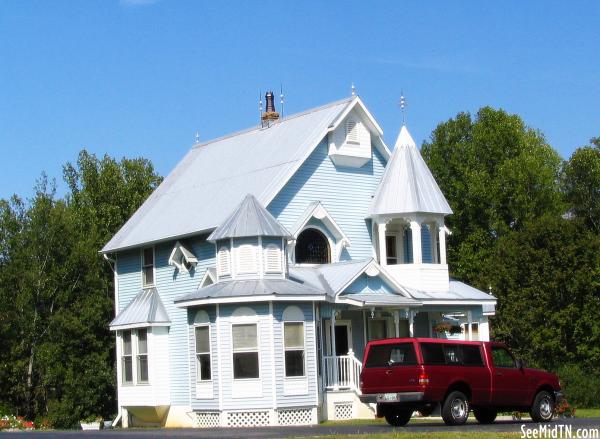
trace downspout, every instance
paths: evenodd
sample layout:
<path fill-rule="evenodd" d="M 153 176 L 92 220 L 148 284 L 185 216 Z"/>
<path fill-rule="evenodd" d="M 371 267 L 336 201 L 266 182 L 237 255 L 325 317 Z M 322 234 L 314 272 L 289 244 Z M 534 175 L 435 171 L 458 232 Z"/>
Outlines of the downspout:
<path fill-rule="evenodd" d="M 109 257 L 105 252 L 102 257 L 108 262 L 110 267 L 113 272 L 114 293 L 115 297 L 115 317 L 118 313 L 119 294 L 118 283 L 118 277 L 116 267 L 117 262 L 116 259 L 113 259 Z"/>

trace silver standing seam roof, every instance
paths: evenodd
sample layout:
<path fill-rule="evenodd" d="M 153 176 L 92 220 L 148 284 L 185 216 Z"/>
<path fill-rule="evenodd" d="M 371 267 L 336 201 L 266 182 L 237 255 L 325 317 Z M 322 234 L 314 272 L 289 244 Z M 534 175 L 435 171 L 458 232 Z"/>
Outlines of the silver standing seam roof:
<path fill-rule="evenodd" d="M 310 286 L 287 279 L 252 279 L 248 280 L 235 280 L 219 282 L 197 290 L 192 293 L 179 298 L 173 301 L 181 306 L 185 306 L 186 302 L 192 302 L 207 299 L 238 298 L 249 297 L 261 296 L 266 297 L 292 297 L 315 296 L 322 296 L 325 300 L 325 292 L 314 288 Z"/>
<path fill-rule="evenodd" d="M 409 213 L 434 213 L 447 215 L 453 212 L 417 148 L 415 143 L 404 124 L 399 135 L 391 158 L 386 168 L 370 209 L 370 216 Z"/>
<path fill-rule="evenodd" d="M 109 325 L 111 330 L 117 330 L 126 327 L 140 327 L 156 325 L 167 325 L 171 323 L 167 312 L 160 298 L 156 288 L 148 288 L 140 291 L 123 310 L 115 318 Z"/>
<path fill-rule="evenodd" d="M 241 237 L 263 236 L 292 238 L 291 233 L 268 212 L 253 195 L 248 194 L 225 221 L 211 233 L 207 240 L 213 242 L 221 239 Z"/>
<path fill-rule="evenodd" d="M 357 97 L 352 97 L 281 119 L 268 128 L 257 127 L 194 146 L 136 212 L 101 250 L 105 253 L 210 231 L 220 224 L 247 193 L 254 194 L 263 205 L 267 206 L 273 198 L 349 107 L 361 101 Z"/>

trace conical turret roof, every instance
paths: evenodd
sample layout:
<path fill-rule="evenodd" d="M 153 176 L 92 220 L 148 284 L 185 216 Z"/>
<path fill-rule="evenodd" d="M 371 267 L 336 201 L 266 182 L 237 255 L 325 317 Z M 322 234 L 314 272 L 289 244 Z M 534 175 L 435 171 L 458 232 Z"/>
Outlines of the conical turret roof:
<path fill-rule="evenodd" d="M 293 238 L 291 233 L 268 212 L 253 195 L 248 194 L 228 218 L 218 227 L 214 230 L 208 238 L 208 241 L 216 241 L 222 239 L 240 237 L 265 236 Z"/>
<path fill-rule="evenodd" d="M 407 128 L 403 125 L 396 142 L 394 150 L 378 188 L 370 210 L 370 216 L 409 213 L 422 213 L 451 214 L 452 210 L 427 166 Z"/>

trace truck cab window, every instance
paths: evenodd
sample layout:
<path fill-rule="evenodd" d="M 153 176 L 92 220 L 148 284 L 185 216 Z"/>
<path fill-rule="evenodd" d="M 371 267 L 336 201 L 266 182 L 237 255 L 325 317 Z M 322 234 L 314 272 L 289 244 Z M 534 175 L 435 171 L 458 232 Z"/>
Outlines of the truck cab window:
<path fill-rule="evenodd" d="M 495 367 L 506 368 L 516 368 L 516 364 L 514 358 L 507 349 L 500 347 L 492 347 L 492 356 L 493 362 Z"/>

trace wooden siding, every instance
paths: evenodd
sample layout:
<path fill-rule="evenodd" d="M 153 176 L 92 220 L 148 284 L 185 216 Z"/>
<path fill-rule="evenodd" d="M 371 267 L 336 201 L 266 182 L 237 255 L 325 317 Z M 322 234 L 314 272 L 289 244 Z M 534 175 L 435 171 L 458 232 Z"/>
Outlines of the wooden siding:
<path fill-rule="evenodd" d="M 373 277 L 369 276 L 366 274 L 362 274 L 344 291 L 344 295 L 348 294 L 349 295 L 358 293 L 363 294 L 395 294 L 394 289 L 385 282 L 379 276 Z"/>
<path fill-rule="evenodd" d="M 370 221 L 365 219 L 370 205 L 384 170 L 385 160 L 376 149 L 372 148 L 372 160 L 360 168 L 352 168 L 336 167 L 328 156 L 328 145 L 324 139 L 290 180 L 268 206 L 268 210 L 287 228 L 290 230 L 312 201 L 320 201 L 351 241 L 351 245 L 342 254 L 342 260 L 353 259 L 363 259 L 373 257 L 373 249 L 371 241 Z"/>

